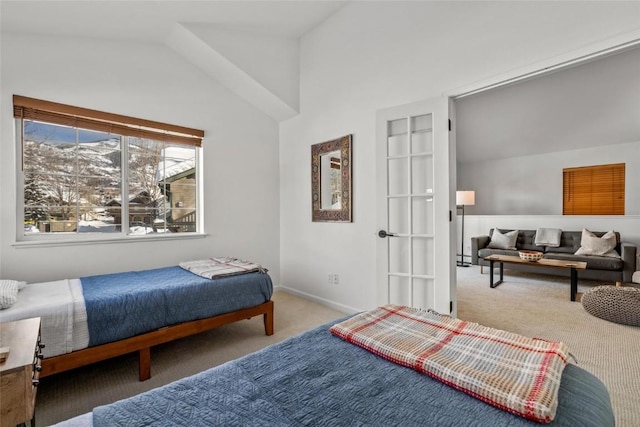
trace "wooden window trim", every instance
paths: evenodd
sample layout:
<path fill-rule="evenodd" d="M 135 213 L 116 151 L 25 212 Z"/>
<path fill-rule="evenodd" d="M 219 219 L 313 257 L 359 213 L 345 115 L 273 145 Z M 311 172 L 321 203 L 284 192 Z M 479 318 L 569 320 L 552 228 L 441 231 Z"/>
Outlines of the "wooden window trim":
<path fill-rule="evenodd" d="M 563 215 L 625 215 L 625 162 L 617 164 L 611 164 L 581 167 L 563 169 Z"/>
<path fill-rule="evenodd" d="M 201 147 L 204 131 L 196 129 L 106 112 L 26 97 L 18 95 L 13 95 L 14 118 L 26 119 L 56 124 L 130 136 L 144 138 L 185 145 Z"/>

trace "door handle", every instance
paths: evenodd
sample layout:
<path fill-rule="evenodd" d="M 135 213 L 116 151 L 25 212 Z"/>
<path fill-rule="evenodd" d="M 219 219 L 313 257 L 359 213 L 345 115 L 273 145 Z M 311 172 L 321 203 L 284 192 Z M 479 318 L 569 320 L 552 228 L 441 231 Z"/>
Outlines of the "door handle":
<path fill-rule="evenodd" d="M 393 233 L 389 233 L 384 230 L 380 230 L 378 233 L 378 236 L 381 238 L 390 237 L 394 237 L 397 236 Z"/>

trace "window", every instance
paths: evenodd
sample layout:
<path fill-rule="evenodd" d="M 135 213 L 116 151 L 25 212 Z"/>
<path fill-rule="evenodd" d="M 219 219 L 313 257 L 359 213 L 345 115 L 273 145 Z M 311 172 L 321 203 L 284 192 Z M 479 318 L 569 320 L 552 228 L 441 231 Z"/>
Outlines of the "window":
<path fill-rule="evenodd" d="M 22 158 L 22 168 L 19 182 L 23 188 L 18 193 L 18 205 L 23 207 L 24 215 L 18 236 L 22 240 L 34 240 L 64 238 L 104 238 L 128 235 L 183 233 L 196 233 L 200 231 L 198 227 L 198 168 L 202 131 L 21 97 L 14 95 L 14 116 L 18 124 L 18 134 Z"/>
<path fill-rule="evenodd" d="M 625 215 L 625 163 L 593 166 L 563 169 L 563 215 Z"/>

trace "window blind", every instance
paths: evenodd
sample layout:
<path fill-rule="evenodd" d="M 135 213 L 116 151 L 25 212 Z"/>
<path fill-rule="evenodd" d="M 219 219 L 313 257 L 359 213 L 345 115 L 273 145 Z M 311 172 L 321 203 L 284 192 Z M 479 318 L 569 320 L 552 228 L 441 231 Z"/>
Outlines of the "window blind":
<path fill-rule="evenodd" d="M 151 139 L 171 143 L 200 147 L 204 136 L 204 131 L 170 124 L 99 111 L 21 96 L 13 95 L 14 117 L 18 118 L 57 124 L 128 136 Z"/>
<path fill-rule="evenodd" d="M 563 169 L 563 215 L 625 215 L 625 163 L 613 164 Z"/>

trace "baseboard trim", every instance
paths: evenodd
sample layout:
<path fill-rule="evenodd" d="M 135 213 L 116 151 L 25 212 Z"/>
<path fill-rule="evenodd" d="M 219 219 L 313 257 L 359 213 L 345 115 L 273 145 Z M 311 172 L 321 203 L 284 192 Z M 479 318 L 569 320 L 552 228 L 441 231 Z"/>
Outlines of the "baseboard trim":
<path fill-rule="evenodd" d="M 353 314 L 358 313 L 364 311 L 364 310 L 351 307 L 329 300 L 304 292 L 284 286 L 280 285 L 274 287 L 274 291 L 281 291 L 286 292 L 291 294 L 320 304 L 344 313 L 347 314 Z"/>

